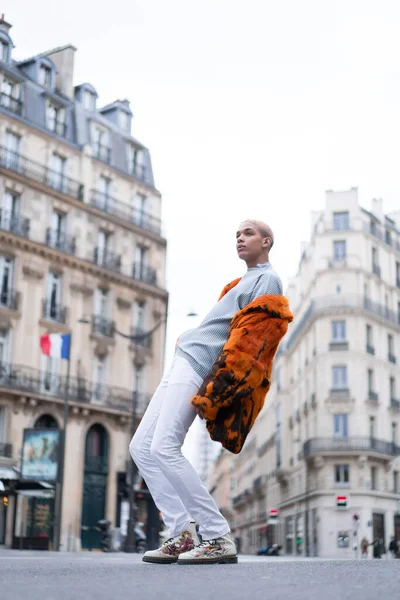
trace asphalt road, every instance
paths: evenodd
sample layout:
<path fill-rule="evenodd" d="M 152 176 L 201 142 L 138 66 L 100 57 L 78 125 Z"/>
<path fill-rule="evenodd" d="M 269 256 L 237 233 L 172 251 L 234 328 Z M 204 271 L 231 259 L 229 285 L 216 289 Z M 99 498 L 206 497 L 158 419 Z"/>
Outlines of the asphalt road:
<path fill-rule="evenodd" d="M 66 554 L 8 551 L 0 551 L 0 598 L 10 600 L 77 600 L 152 599 L 229 600 L 244 599 L 259 600 L 360 600 L 395 599 L 400 598 L 400 560 L 335 560 L 268 558 L 241 556 L 237 565 L 201 565 L 197 566 L 153 565 L 142 563 L 139 555 L 89 553 Z"/>

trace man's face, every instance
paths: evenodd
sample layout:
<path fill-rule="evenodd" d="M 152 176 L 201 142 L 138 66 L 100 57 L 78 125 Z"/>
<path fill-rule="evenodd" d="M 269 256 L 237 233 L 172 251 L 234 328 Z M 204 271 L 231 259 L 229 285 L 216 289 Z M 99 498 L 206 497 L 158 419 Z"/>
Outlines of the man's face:
<path fill-rule="evenodd" d="M 237 250 L 239 258 L 244 260 L 247 262 L 261 255 L 267 248 L 272 238 L 263 237 L 261 233 L 256 226 L 249 222 L 243 222 L 240 226 L 237 232 L 236 237 Z"/>

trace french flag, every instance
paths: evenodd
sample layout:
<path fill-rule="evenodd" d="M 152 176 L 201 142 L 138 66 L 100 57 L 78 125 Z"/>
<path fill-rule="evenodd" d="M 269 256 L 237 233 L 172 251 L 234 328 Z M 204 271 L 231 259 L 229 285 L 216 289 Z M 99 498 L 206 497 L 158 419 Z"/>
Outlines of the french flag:
<path fill-rule="evenodd" d="M 55 358 L 59 358 L 68 360 L 70 353 L 71 335 L 69 334 L 61 335 L 63 334 L 45 334 L 40 337 L 40 346 L 43 353 L 48 356 Z"/>

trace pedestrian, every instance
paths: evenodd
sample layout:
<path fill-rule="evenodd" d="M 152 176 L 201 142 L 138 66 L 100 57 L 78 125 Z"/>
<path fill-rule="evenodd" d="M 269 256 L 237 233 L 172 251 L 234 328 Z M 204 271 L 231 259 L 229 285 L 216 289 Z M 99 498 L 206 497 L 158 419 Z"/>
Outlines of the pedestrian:
<path fill-rule="evenodd" d="M 397 554 L 399 549 L 398 547 L 398 543 L 395 536 L 392 536 L 391 541 L 389 546 L 389 550 L 391 553 L 393 558 L 397 558 Z"/>
<path fill-rule="evenodd" d="M 364 536 L 360 544 L 361 553 L 361 557 L 363 558 L 367 558 L 368 556 L 368 551 L 369 543 L 368 541 Z"/>
<path fill-rule="evenodd" d="M 130 444 L 130 453 L 145 481 L 169 531 L 169 538 L 159 549 L 146 552 L 143 557 L 144 562 L 189 564 L 212 563 L 237 563 L 237 549 L 228 524 L 192 466 L 181 451 L 186 434 L 197 414 L 206 420 L 210 437 L 232 452 L 239 453 L 250 430 L 261 408 L 270 385 L 273 357 L 292 317 L 287 299 L 282 296 L 282 282 L 269 262 L 269 253 L 274 242 L 274 236 L 270 226 L 258 221 L 245 221 L 240 226 L 236 236 L 237 254 L 247 264 L 247 273 L 225 286 L 218 301 L 198 327 L 187 332 L 180 337 L 172 364 L 157 389 Z M 200 524 L 201 544 L 196 532 L 195 521 Z M 206 232 L 204 243 L 211 243 Z"/>

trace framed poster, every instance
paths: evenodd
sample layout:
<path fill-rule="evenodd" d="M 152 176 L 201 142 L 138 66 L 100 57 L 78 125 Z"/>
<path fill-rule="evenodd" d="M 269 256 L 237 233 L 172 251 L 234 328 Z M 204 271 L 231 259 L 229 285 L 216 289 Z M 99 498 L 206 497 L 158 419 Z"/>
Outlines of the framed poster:
<path fill-rule="evenodd" d="M 24 429 L 22 453 L 21 476 L 21 480 L 40 481 L 50 481 L 55 482 L 57 478 L 61 431 L 57 429 Z"/>

